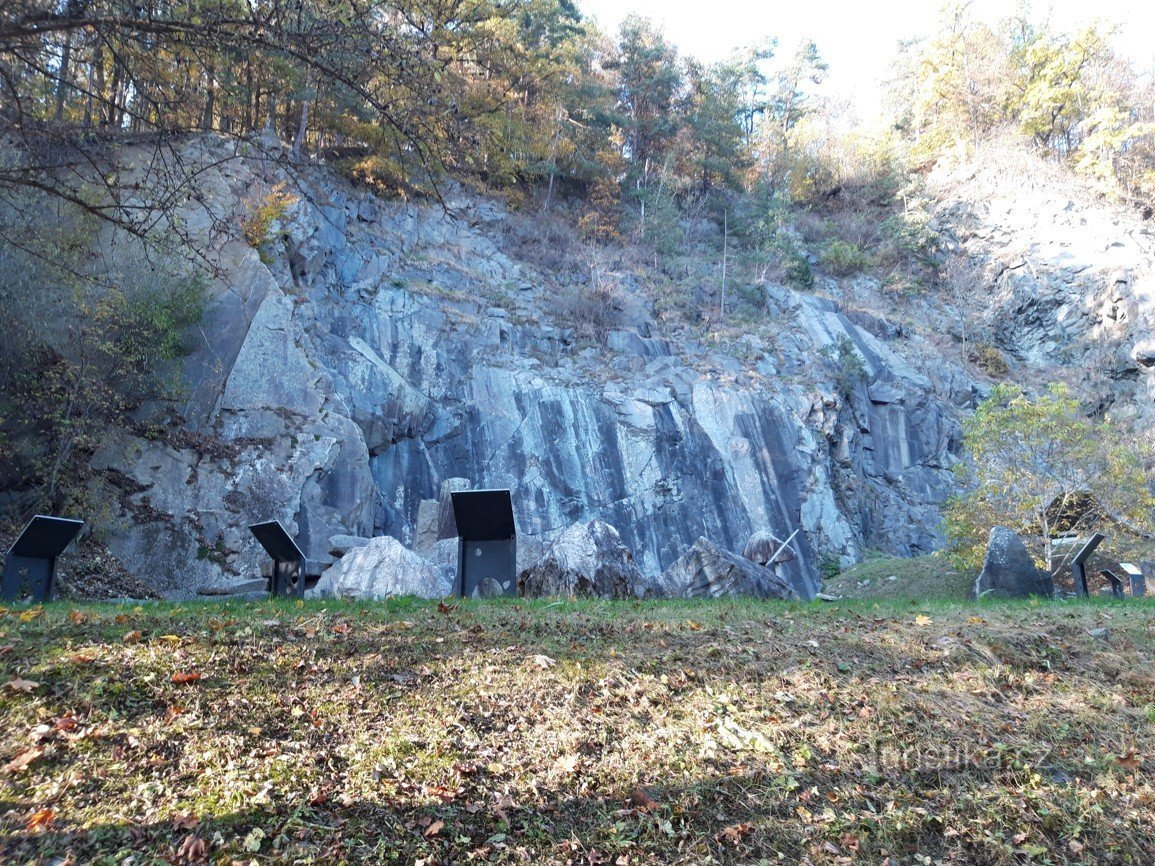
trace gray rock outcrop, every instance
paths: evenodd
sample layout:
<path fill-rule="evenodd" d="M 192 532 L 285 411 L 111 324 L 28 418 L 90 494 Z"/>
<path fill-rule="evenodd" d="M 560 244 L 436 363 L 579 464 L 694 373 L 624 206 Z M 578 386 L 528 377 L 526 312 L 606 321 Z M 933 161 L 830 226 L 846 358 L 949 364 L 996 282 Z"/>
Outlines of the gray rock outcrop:
<path fill-rule="evenodd" d="M 705 538 L 699 538 L 691 549 L 668 568 L 661 579 L 665 592 L 674 597 L 697 598 L 740 597 L 745 596 L 763 599 L 794 599 L 799 595 L 792 586 L 769 569 L 720 548 Z"/>
<path fill-rule="evenodd" d="M 313 597 L 355 600 L 379 600 L 399 596 L 414 596 L 422 598 L 441 598 L 449 594 L 452 585 L 443 571 L 406 548 L 395 538 L 384 536 L 371 539 L 367 545 L 351 550 L 322 574 L 318 583 L 309 593 Z"/>
<path fill-rule="evenodd" d="M 991 530 L 982 570 L 975 584 L 973 592 L 976 597 L 1015 598 L 1024 598 L 1032 596 L 1051 597 L 1054 593 L 1053 581 L 1049 574 L 1038 568 L 1022 540 L 1016 533 L 1005 527 L 995 526 Z"/>
<path fill-rule="evenodd" d="M 557 298 L 589 291 L 590 272 L 575 265 L 548 270 L 502 246 L 511 216 L 499 204 L 449 188 L 448 207 L 379 200 L 320 168 L 307 168 L 288 185 L 299 194 L 262 258 L 238 237 L 220 237 L 213 227 L 237 223 L 247 203 L 287 178 L 284 168 L 228 155 L 226 142 L 190 143 L 186 159 L 206 164 L 200 180 L 213 192 L 180 216 L 220 261 L 201 344 L 186 362 L 188 435 L 170 444 L 130 439 L 100 449 L 92 461 L 96 494 L 116 504 L 105 533 L 112 551 L 165 595 L 180 596 L 256 573 L 264 557 L 243 528 L 254 519 L 280 519 L 313 563 L 328 563 L 332 535 L 391 536 L 426 555 L 453 532 L 447 494 L 458 484 L 513 490 L 520 559 L 548 548 L 568 526 L 597 518 L 617 526 L 641 573 L 655 579 L 702 535 L 728 550 L 740 550 L 755 528 L 784 539 L 798 528 L 794 560 L 774 564 L 806 598 L 818 590 L 817 559 L 829 555 L 850 564 L 869 546 L 900 554 L 928 553 L 942 544 L 937 507 L 954 485 L 951 467 L 959 448 L 958 415 L 976 396 L 967 377 L 949 365 L 924 363 L 934 349 L 877 316 L 852 315 L 831 299 L 767 285 L 763 325 L 734 351 L 699 342 L 690 328 L 660 334 L 649 295 L 633 276 L 621 280 L 621 320 L 603 345 L 579 337 Z M 840 390 L 830 347 L 851 347 L 862 377 Z"/>
<path fill-rule="evenodd" d="M 592 597 L 612 599 L 642 598 L 653 593 L 651 581 L 642 574 L 616 529 L 602 520 L 575 524 L 562 533 L 538 561 L 520 572 L 518 579 L 518 594 L 529 597 Z"/>

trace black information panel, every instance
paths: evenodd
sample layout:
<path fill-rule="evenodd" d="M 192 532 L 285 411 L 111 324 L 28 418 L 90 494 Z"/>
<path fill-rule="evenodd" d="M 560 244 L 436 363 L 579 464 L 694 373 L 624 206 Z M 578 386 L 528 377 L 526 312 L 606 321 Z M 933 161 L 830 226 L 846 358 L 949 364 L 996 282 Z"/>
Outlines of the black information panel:
<path fill-rule="evenodd" d="M 270 521 L 249 525 L 250 531 L 274 561 L 273 574 L 269 590 L 273 596 L 287 595 L 303 597 L 305 585 L 304 572 L 304 554 L 279 521 Z"/>
<path fill-rule="evenodd" d="M 72 519 L 37 515 L 28 524 L 6 555 L 2 582 L 0 586 L 0 598 L 17 601 L 27 598 L 39 602 L 51 600 L 54 594 L 56 557 L 60 556 L 84 526 L 84 521 Z"/>
<path fill-rule="evenodd" d="M 463 597 L 505 595 L 516 595 L 516 531 L 512 506 L 511 490 L 457 491 L 451 494 L 454 514 L 460 541 L 458 572 L 454 587 L 454 593 Z"/>

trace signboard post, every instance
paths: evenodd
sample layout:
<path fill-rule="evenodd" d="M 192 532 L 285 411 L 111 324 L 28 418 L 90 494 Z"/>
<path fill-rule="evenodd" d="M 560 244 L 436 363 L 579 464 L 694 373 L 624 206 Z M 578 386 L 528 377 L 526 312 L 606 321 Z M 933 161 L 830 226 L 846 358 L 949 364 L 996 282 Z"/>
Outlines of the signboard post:
<path fill-rule="evenodd" d="M 1089 595 L 1089 590 L 1086 572 L 1086 562 L 1097 547 L 1105 540 L 1106 536 L 1100 533 L 1094 533 L 1073 558 L 1071 567 L 1074 578 L 1074 588 L 1077 595 L 1085 597 Z"/>
<path fill-rule="evenodd" d="M 459 539 L 458 570 L 453 589 L 453 594 L 463 597 L 502 595 L 516 595 L 516 534 L 510 489 L 452 492 L 452 503 Z"/>
<path fill-rule="evenodd" d="M 305 581 L 304 572 L 305 556 L 278 520 L 249 525 L 249 529 L 264 549 L 274 561 L 270 590 L 272 596 L 294 596 L 298 598 L 304 598 Z"/>
<path fill-rule="evenodd" d="M 84 521 L 64 518 L 36 515 L 28 524 L 9 550 L 5 558 L 3 578 L 0 588 L 0 598 L 17 601 L 29 596 L 36 603 L 52 600 L 55 588 L 56 560 L 84 526 Z"/>

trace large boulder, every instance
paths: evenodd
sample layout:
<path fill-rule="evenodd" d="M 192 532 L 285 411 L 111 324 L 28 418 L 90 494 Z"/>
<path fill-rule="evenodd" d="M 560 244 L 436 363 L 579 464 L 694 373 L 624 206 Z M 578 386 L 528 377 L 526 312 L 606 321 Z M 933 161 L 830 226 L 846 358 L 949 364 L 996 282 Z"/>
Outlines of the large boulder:
<path fill-rule="evenodd" d="M 1033 596 L 1051 597 L 1055 592 L 1051 576 L 1037 567 L 1021 538 L 1007 527 L 995 526 L 991 530 L 982 570 L 974 586 L 975 597 L 1022 598 Z"/>
<path fill-rule="evenodd" d="M 743 555 L 746 559 L 763 566 L 774 564 L 789 562 L 795 560 L 796 556 L 792 548 L 786 545 L 767 530 L 759 530 L 752 534 L 744 546 Z"/>
<path fill-rule="evenodd" d="M 372 538 L 367 545 L 350 550 L 338 562 L 323 573 L 318 583 L 308 594 L 317 597 L 332 597 L 355 600 L 377 600 L 397 596 L 415 596 L 425 598 L 442 598 L 451 592 L 451 583 L 447 578 L 447 573 L 406 548 L 395 538 L 388 536 Z"/>
<path fill-rule="evenodd" d="M 702 598 L 733 596 L 749 596 L 758 598 L 793 599 L 799 597 L 790 583 L 777 575 L 768 568 L 724 550 L 700 536 L 693 547 L 685 554 L 669 566 L 663 575 L 662 580 L 666 592 L 673 597 Z"/>
<path fill-rule="evenodd" d="M 458 532 L 452 502 L 452 494 L 456 492 L 464 492 L 472 489 L 472 482 L 466 478 L 449 478 L 442 483 L 439 491 L 436 540 L 441 540 L 458 537 Z"/>
<path fill-rule="evenodd" d="M 518 583 L 519 593 L 524 596 L 583 596 L 620 599 L 643 597 L 652 593 L 651 583 L 639 570 L 630 551 L 624 544 L 615 528 L 601 520 L 594 520 L 587 523 L 578 523 L 568 528 L 538 560 L 519 574 Z"/>

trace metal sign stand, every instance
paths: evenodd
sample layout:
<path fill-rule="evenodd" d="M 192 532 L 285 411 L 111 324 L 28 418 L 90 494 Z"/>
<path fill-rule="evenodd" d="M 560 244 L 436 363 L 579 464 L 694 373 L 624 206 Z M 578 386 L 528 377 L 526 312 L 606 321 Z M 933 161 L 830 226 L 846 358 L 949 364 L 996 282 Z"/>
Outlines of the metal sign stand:
<path fill-rule="evenodd" d="M 1139 598 L 1145 596 L 1146 592 L 1146 580 L 1141 568 L 1131 563 L 1120 563 L 1120 567 L 1126 572 L 1129 581 L 1131 594 L 1132 598 Z"/>
<path fill-rule="evenodd" d="M 1094 533 L 1074 557 L 1071 566 L 1074 579 L 1074 587 L 1077 595 L 1087 597 L 1089 593 L 1086 570 L 1086 561 L 1100 544 L 1105 540 L 1106 536 L 1100 533 Z"/>
<path fill-rule="evenodd" d="M 305 581 L 304 574 L 305 556 L 278 520 L 249 525 L 249 529 L 264 549 L 274 561 L 270 590 L 271 596 L 294 596 L 298 598 L 304 598 Z"/>
<path fill-rule="evenodd" d="M 55 591 L 56 560 L 84 526 L 84 521 L 64 518 L 36 515 L 28 524 L 5 556 L 3 579 L 0 583 L 0 598 L 17 601 L 29 595 L 34 602 L 51 601 Z"/>
<path fill-rule="evenodd" d="M 459 536 L 459 563 L 452 594 L 462 597 L 471 597 L 476 593 L 483 595 L 516 595 L 516 532 L 510 490 L 455 491 L 451 494 L 454 514 Z"/>
<path fill-rule="evenodd" d="M 1119 599 L 1124 598 L 1124 583 L 1122 579 L 1109 569 L 1104 569 L 1099 572 L 1110 581 L 1112 597 Z"/>

